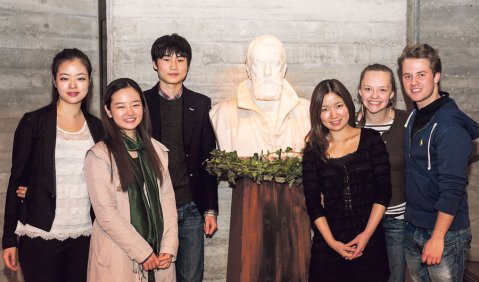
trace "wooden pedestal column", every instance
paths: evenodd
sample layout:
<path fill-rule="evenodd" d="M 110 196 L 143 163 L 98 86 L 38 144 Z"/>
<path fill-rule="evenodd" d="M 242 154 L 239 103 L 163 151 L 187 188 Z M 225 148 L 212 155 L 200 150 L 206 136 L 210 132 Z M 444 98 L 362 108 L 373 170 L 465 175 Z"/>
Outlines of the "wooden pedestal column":
<path fill-rule="evenodd" d="M 294 186 L 290 189 L 287 184 L 281 184 L 273 182 L 264 182 L 257 184 L 249 179 L 243 178 L 238 180 L 236 185 L 233 189 L 232 201 L 227 276 L 227 282 L 242 281 L 307 281 L 307 277 L 311 246 L 311 240 L 310 221 L 306 211 L 304 195 L 302 186 Z"/>

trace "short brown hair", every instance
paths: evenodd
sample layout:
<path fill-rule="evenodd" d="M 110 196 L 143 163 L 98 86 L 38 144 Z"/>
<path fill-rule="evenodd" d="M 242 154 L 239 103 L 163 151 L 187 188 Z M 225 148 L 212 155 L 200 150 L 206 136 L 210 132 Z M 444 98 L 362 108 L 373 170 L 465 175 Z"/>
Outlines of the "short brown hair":
<path fill-rule="evenodd" d="M 402 78 L 402 68 L 404 60 L 408 58 L 423 59 L 428 59 L 430 63 L 430 66 L 434 75 L 437 73 L 441 73 L 442 69 L 441 60 L 436 49 L 427 44 L 408 44 L 403 50 L 400 56 L 397 61 L 398 63 L 398 75 Z"/>

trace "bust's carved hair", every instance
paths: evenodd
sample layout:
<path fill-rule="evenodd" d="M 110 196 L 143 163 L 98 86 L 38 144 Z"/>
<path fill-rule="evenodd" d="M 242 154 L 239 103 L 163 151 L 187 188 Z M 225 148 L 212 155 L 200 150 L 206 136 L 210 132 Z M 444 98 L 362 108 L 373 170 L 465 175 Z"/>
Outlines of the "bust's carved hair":
<path fill-rule="evenodd" d="M 258 45 L 263 46 L 279 47 L 281 51 L 281 64 L 286 67 L 286 50 L 283 44 L 277 37 L 270 35 L 263 35 L 257 37 L 250 43 L 247 51 L 246 60 L 246 65 L 250 66 L 252 63 L 252 59 L 254 55 L 254 50 Z"/>

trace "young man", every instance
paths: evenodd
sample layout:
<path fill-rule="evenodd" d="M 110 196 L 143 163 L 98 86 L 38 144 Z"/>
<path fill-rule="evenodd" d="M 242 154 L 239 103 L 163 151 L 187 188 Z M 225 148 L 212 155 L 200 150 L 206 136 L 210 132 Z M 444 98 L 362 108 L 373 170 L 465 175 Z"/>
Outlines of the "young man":
<path fill-rule="evenodd" d="M 461 111 L 447 93 L 439 90 L 439 83 L 441 76 L 441 61 L 436 50 L 426 44 L 407 45 L 398 59 L 399 73 L 406 93 L 415 104 L 416 109 L 412 112 L 406 123 L 406 131 L 404 137 L 404 150 L 406 166 L 406 207 L 405 218 L 407 222 L 405 241 L 405 255 L 409 270 L 414 281 L 463 281 L 464 262 L 471 242 L 471 234 L 466 191 L 468 158 L 472 151 L 472 141 L 479 136 L 478 124 Z"/>
<path fill-rule="evenodd" d="M 212 237 L 217 229 L 217 223 L 216 219 L 218 208 L 217 182 L 215 177 L 208 174 L 203 164 L 215 147 L 215 137 L 208 114 L 211 107 L 211 100 L 205 96 L 187 89 L 183 84 L 188 72 L 192 56 L 191 46 L 184 38 L 176 34 L 161 36 L 154 43 L 151 49 L 153 68 L 158 74 L 159 82 L 152 88 L 144 93 L 149 109 L 153 132 L 153 137 L 163 143 L 169 150 L 169 163 L 168 168 L 171 176 L 176 198 L 178 217 L 179 248 L 176 260 L 177 281 L 202 281 L 204 266 L 204 235 Z"/>

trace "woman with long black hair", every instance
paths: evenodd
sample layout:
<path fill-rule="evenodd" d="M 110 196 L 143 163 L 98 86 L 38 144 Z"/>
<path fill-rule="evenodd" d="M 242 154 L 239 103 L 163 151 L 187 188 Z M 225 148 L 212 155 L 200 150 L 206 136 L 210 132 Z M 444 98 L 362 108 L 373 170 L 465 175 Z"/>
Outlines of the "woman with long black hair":
<path fill-rule="evenodd" d="M 369 281 L 373 282 L 388 281 L 389 269 L 384 236 L 380 222 L 391 197 L 391 186 L 389 160 L 385 145 L 377 131 L 364 128 L 360 129 L 355 127 L 355 116 L 354 105 L 350 94 L 340 81 L 333 79 L 321 81 L 313 91 L 310 108 L 311 122 L 311 129 L 306 138 L 306 146 L 303 158 L 303 183 L 308 213 L 314 226 L 314 233 L 309 272 L 309 281 Z"/>
<path fill-rule="evenodd" d="M 85 161 L 85 176 L 90 197 L 96 216 L 93 228 L 89 259 L 88 281 L 140 281 L 145 278 L 149 281 L 175 281 L 175 268 L 172 262 L 177 254 L 178 242 L 177 216 L 175 198 L 168 170 L 168 157 L 166 147 L 151 137 L 150 124 L 147 106 L 141 89 L 135 81 L 127 78 L 120 78 L 110 83 L 103 98 L 103 106 L 101 110 L 101 117 L 105 132 L 103 141 L 96 144 L 87 154 Z"/>
<path fill-rule="evenodd" d="M 18 125 L 14 135 L 11 172 L 7 191 L 2 244 L 3 248 L 3 258 L 7 268 L 16 271 L 20 268 L 17 262 L 17 245 L 20 264 L 26 281 L 85 281 L 90 237 L 92 230 L 91 207 L 83 174 L 84 157 L 86 152 L 94 143 L 99 141 L 102 135 L 102 127 L 99 119 L 90 114 L 88 110 L 92 94 L 91 63 L 87 56 L 79 49 L 64 49 L 54 57 L 51 67 L 53 84 L 52 89 L 52 102 L 47 106 L 24 115 Z M 17 189 L 22 186 L 29 188 L 25 198 L 17 197 Z M 18 194 L 25 195 L 25 189 Z"/>

